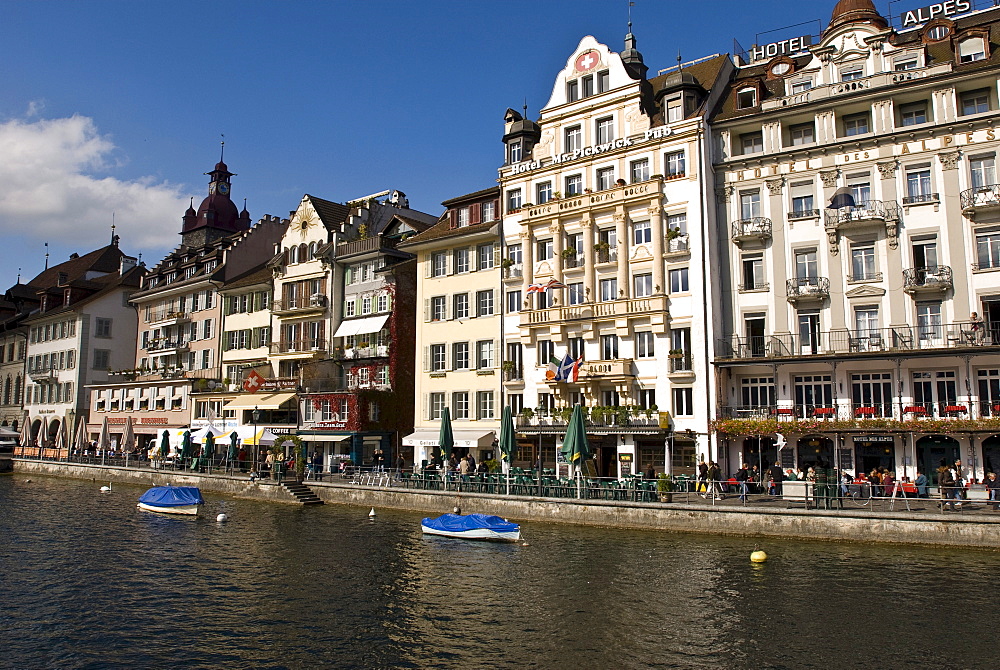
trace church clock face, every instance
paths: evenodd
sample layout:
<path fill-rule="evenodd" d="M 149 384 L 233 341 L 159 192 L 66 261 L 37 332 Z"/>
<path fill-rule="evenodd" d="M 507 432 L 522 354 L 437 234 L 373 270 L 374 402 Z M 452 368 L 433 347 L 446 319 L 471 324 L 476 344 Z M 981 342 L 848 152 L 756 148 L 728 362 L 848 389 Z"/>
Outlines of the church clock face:
<path fill-rule="evenodd" d="M 219 194 L 226 195 L 229 193 L 229 185 L 224 182 L 218 184 L 217 190 Z"/>

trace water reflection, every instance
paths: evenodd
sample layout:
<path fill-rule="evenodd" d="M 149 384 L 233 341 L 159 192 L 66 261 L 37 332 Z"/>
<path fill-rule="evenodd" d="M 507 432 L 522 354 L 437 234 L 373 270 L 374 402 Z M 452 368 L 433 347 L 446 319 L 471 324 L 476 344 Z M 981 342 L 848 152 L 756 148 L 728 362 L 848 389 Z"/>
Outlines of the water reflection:
<path fill-rule="evenodd" d="M 502 667 L 716 667 L 735 668 L 928 665 L 988 668 L 993 575 L 998 561 L 996 552 L 799 542 L 761 541 L 772 558 L 761 566 L 748 562 L 754 540 L 529 524 L 523 529 L 530 546 L 479 544 L 419 534 L 420 514 L 383 510 L 370 522 L 366 510 L 332 505 L 310 509 L 209 496 L 203 519 L 172 518 L 134 509 L 140 489 L 116 484 L 112 494 L 101 494 L 95 483 L 46 478 L 0 477 L 0 556 L 8 664 L 14 667 Z M 232 519 L 223 525 L 213 520 L 222 510 Z"/>

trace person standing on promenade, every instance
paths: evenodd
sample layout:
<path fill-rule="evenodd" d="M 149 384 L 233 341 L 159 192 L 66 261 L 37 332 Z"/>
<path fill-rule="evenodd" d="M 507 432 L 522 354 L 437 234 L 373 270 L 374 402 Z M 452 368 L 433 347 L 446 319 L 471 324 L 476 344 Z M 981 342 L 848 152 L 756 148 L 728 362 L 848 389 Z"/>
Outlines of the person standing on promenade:
<path fill-rule="evenodd" d="M 707 479 L 708 481 L 708 465 L 703 459 L 699 462 L 698 469 L 698 478 L 695 492 L 702 493 L 704 485 L 704 493 L 708 493 Z"/>
<path fill-rule="evenodd" d="M 748 480 L 750 476 L 747 463 L 743 463 L 740 469 L 736 472 L 735 477 L 739 485 L 739 499 L 744 502 L 746 502 L 748 493 Z"/>
<path fill-rule="evenodd" d="M 769 474 L 771 482 L 769 494 L 773 495 L 782 495 L 782 483 L 784 480 L 784 473 L 781 467 L 780 461 L 776 461 L 773 466 L 769 470 Z"/>
<path fill-rule="evenodd" d="M 917 470 L 917 476 L 914 483 L 917 490 L 917 496 L 920 498 L 928 498 L 927 491 L 928 480 L 926 474 L 921 470 Z"/>
<path fill-rule="evenodd" d="M 938 469 L 938 484 L 940 493 L 942 500 L 942 511 L 946 503 L 952 511 L 956 510 L 954 501 L 957 490 L 955 487 L 955 477 L 953 472 L 944 462 Z"/>
<path fill-rule="evenodd" d="M 724 499 L 724 492 L 720 481 L 721 475 L 721 471 L 719 467 L 713 460 L 708 463 L 707 478 L 707 491 L 710 491 L 713 498 L 715 497 L 718 492 L 720 499 Z"/>
<path fill-rule="evenodd" d="M 469 464 L 469 469 L 471 473 L 475 473 L 477 468 L 477 464 L 476 460 L 470 450 L 467 456 Z"/>
<path fill-rule="evenodd" d="M 990 472 L 987 476 L 985 483 L 989 495 L 989 499 L 993 504 L 994 511 L 1000 511 L 1000 480 L 994 472 Z"/>
<path fill-rule="evenodd" d="M 646 468 L 644 474 L 644 479 L 648 481 L 653 480 L 657 477 L 656 476 L 655 470 L 652 464 L 653 463 L 649 463 Z"/>

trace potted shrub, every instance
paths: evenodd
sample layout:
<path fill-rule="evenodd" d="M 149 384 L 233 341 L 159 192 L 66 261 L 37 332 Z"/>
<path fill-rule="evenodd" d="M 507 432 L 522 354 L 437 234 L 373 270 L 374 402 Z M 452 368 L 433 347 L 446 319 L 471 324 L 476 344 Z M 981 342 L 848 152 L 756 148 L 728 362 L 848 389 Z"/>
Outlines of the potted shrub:
<path fill-rule="evenodd" d="M 668 353 L 668 357 L 672 359 L 680 359 L 684 357 L 684 351 L 681 349 L 670 349 Z"/>
<path fill-rule="evenodd" d="M 557 191 L 553 192 L 552 197 L 553 200 L 557 200 L 561 198 L 562 196 L 561 192 L 560 191 Z"/>
<path fill-rule="evenodd" d="M 673 487 L 672 482 L 666 473 L 660 473 L 657 479 L 657 491 L 659 496 L 660 502 L 665 503 L 672 502 L 672 493 Z"/>
<path fill-rule="evenodd" d="M 534 410 L 529 407 L 523 407 L 519 413 L 519 417 L 521 418 L 524 423 L 529 423 L 534 416 Z"/>
<path fill-rule="evenodd" d="M 656 415 L 658 411 L 658 406 L 654 403 L 649 407 L 644 410 L 645 415 L 647 419 L 652 419 L 654 415 Z"/>
<path fill-rule="evenodd" d="M 573 412 L 573 407 L 564 407 L 555 411 L 554 415 L 567 424 Z"/>
<path fill-rule="evenodd" d="M 681 235 L 680 228 L 674 227 L 676 228 L 668 228 L 666 235 L 667 240 L 671 240 L 675 239 Z"/>
<path fill-rule="evenodd" d="M 503 269 L 508 269 L 514 265 L 514 261 L 509 258 L 502 259 L 500 264 Z"/>
<path fill-rule="evenodd" d="M 591 409 L 590 416 L 594 423 L 599 424 L 604 423 L 607 416 L 608 410 L 609 408 L 602 406 L 596 406 Z"/>
<path fill-rule="evenodd" d="M 632 407 L 623 405 L 613 409 L 617 425 L 624 426 L 628 424 L 628 421 L 632 413 Z"/>

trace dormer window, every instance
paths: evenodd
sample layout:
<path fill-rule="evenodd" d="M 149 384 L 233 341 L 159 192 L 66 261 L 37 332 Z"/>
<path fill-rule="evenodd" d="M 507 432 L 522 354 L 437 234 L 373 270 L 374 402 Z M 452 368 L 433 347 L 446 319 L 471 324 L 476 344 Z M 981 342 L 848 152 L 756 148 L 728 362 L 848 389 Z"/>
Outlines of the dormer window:
<path fill-rule="evenodd" d="M 509 153 L 508 162 L 512 164 L 521 162 L 523 159 L 522 143 L 519 141 L 509 143 Z"/>
<path fill-rule="evenodd" d="M 986 48 L 983 38 L 979 37 L 970 37 L 959 42 L 958 49 L 959 63 L 968 63 L 986 59 Z"/>
<path fill-rule="evenodd" d="M 602 93 L 610 89 L 610 77 L 608 69 L 593 74 L 589 74 L 566 82 L 567 102 L 572 102 L 595 95 L 597 93 Z M 596 58 L 591 51 L 590 56 Z M 578 63 L 578 70 L 581 66 Z M 583 58 L 588 57 L 585 54 Z"/>
<path fill-rule="evenodd" d="M 804 79 L 796 81 L 791 83 L 791 94 L 799 94 L 811 89 L 813 85 L 812 78 L 808 79 Z"/>
<path fill-rule="evenodd" d="M 185 268 L 185 278 L 187 279 L 191 278 L 196 274 L 197 270 L 197 266 L 192 266 Z"/>
<path fill-rule="evenodd" d="M 948 25 L 938 23 L 927 28 L 924 34 L 926 41 L 939 41 L 944 39 L 951 34 L 951 30 Z"/>
<path fill-rule="evenodd" d="M 470 216 L 469 213 L 469 207 L 462 207 L 457 210 L 457 227 L 464 227 L 469 225 Z"/>
<path fill-rule="evenodd" d="M 217 261 L 213 260 L 205 263 L 205 273 L 209 273 L 215 270 L 217 266 Z"/>
<path fill-rule="evenodd" d="M 165 283 L 169 283 L 173 282 L 176 278 L 177 274 L 176 272 L 170 272 L 165 275 Z"/>
<path fill-rule="evenodd" d="M 676 93 L 666 97 L 667 123 L 683 120 L 684 116 L 682 93 Z"/>
<path fill-rule="evenodd" d="M 579 100 L 579 85 L 578 81 L 575 80 L 567 82 L 567 102 L 573 102 Z"/>
<path fill-rule="evenodd" d="M 906 56 L 908 57 L 900 58 L 894 61 L 894 71 L 900 72 L 901 71 L 905 71 L 917 69 L 919 66 L 918 58 L 915 56 Z"/>
<path fill-rule="evenodd" d="M 843 68 L 840 73 L 840 78 L 842 82 L 848 82 L 862 79 L 865 75 L 863 65 L 858 64 L 856 65 L 850 65 Z"/>
<path fill-rule="evenodd" d="M 745 109 L 757 106 L 757 88 L 745 88 L 739 90 L 737 93 L 737 109 Z"/>

